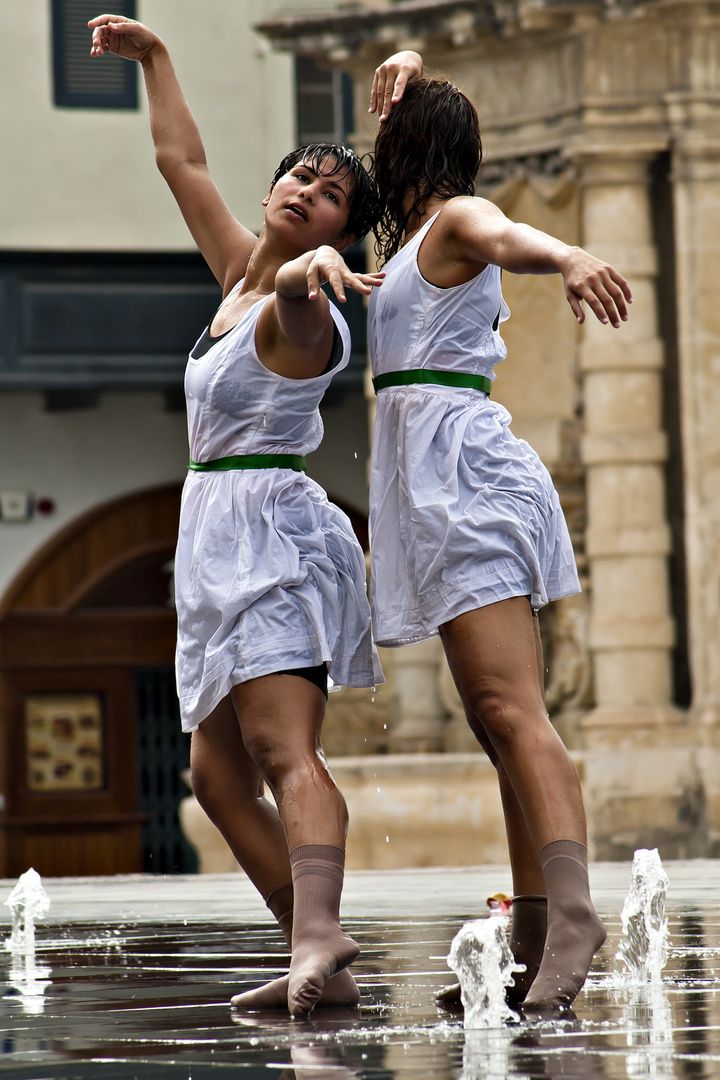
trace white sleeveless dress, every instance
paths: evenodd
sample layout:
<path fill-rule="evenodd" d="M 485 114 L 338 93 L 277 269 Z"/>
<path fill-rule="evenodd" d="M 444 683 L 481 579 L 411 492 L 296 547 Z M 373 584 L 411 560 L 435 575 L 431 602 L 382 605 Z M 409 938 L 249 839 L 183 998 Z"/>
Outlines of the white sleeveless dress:
<path fill-rule="evenodd" d="M 439 626 L 463 613 L 511 597 L 527 595 L 534 608 L 581 590 L 565 519 L 549 474 L 532 447 L 509 432 L 510 413 L 481 390 L 418 384 L 382 389 L 378 394 L 372 449 L 370 491 L 371 598 L 375 639 L 379 645 L 396 646 L 423 640 L 437 633 Z M 492 264 L 466 284 L 442 290 L 423 279 L 416 261 L 419 249 L 437 214 L 385 265 L 386 279 L 371 295 L 369 309 L 369 350 L 373 376 L 393 371 L 422 368 L 470 373 L 494 380 L 493 367 L 507 356 L 498 325 L 510 315 L 502 297 L 500 269 Z"/>
<path fill-rule="evenodd" d="M 347 516 L 328 500 L 325 491 L 305 474 L 284 468 L 217 471 L 189 473 L 184 486 L 175 567 L 175 586 L 178 623 L 176 670 L 183 730 L 194 730 L 236 684 L 280 670 L 327 664 L 334 685 L 371 686 L 384 681 L 371 634 L 364 556 Z M 332 304 L 331 312 L 342 343 L 342 359 L 328 372 L 309 380 L 290 380 L 268 370 L 257 357 L 254 332 L 266 298 L 257 302 L 236 326 L 197 359 L 189 358 L 185 379 L 191 460 L 200 463 L 228 456 L 266 453 L 304 455 L 318 448 L 324 431 L 318 405 L 334 374 L 348 364 L 350 345 L 348 327 Z"/>

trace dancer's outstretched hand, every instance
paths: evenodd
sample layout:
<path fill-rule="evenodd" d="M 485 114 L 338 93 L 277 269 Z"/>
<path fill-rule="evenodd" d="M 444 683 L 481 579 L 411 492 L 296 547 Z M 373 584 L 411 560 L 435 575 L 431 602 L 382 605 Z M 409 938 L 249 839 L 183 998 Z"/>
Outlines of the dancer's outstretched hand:
<path fill-rule="evenodd" d="M 88 22 L 88 27 L 93 30 L 91 53 L 93 57 L 100 57 L 106 52 L 111 52 L 127 59 L 142 62 L 160 38 L 147 27 L 136 21 L 119 15 L 103 14 Z"/>
<path fill-rule="evenodd" d="M 401 100 L 407 83 L 413 78 L 423 76 L 423 61 L 418 53 L 411 51 L 401 51 L 391 56 L 376 69 L 371 94 L 369 112 L 374 114 L 380 106 L 380 123 L 387 119 L 393 106 Z"/>
<path fill-rule="evenodd" d="M 338 300 L 343 303 L 346 301 L 345 287 L 365 295 L 370 294 L 373 288 L 381 285 L 385 275 L 384 271 L 366 274 L 356 274 L 350 270 L 341 255 L 334 247 L 322 246 L 313 253 L 306 274 L 308 299 L 312 300 L 318 297 L 321 286 L 327 282 L 333 290 Z"/>
<path fill-rule="evenodd" d="M 584 300 L 601 323 L 609 323 L 617 329 L 628 317 L 627 305 L 633 302 L 630 286 L 621 274 L 610 265 L 594 257 L 580 247 L 572 247 L 562 261 L 561 268 L 567 299 L 579 323 L 583 323 L 586 317 L 582 304 Z"/>

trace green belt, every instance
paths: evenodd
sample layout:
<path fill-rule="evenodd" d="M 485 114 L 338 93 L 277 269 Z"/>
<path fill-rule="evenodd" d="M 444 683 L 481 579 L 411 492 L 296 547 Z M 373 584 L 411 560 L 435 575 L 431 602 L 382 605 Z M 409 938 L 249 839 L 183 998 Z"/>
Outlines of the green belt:
<path fill-rule="evenodd" d="M 480 390 L 490 395 L 492 384 L 491 380 L 485 377 L 468 373 L 424 369 L 416 369 L 395 371 L 382 374 L 373 378 L 373 385 L 376 393 L 387 387 L 412 385 L 413 384 L 429 384 L 463 388 L 470 388 Z"/>
<path fill-rule="evenodd" d="M 255 455 L 236 455 L 221 458 L 202 463 L 197 463 L 190 459 L 188 469 L 195 471 L 226 471 L 246 469 L 258 469 L 285 468 L 303 472 L 307 471 L 306 459 L 302 456 L 290 454 L 257 454 Z"/>

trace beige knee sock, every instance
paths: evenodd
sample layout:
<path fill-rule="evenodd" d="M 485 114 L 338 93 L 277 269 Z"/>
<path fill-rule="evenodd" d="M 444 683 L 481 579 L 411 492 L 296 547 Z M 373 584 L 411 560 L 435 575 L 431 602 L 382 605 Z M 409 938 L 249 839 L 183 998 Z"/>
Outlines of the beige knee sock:
<path fill-rule="evenodd" d="M 522 1002 L 536 976 L 543 956 L 547 927 L 547 897 L 542 895 L 521 895 L 512 898 L 510 937 L 510 948 L 517 962 L 525 965 L 525 972 L 514 974 L 513 983 L 506 989 L 506 999 L 509 1005 L 517 1005 Z"/>
<path fill-rule="evenodd" d="M 515 974 L 512 982 L 506 989 L 506 999 L 509 1005 L 520 1005 L 537 973 L 542 958 L 546 935 L 547 919 L 547 897 L 540 895 L 521 895 L 512 898 L 510 937 L 510 946 L 516 961 L 525 965 L 525 972 Z M 453 1007 L 461 1005 L 461 992 L 460 983 L 455 983 L 446 987 L 436 995 L 436 1000 L 443 1005 Z"/>
<path fill-rule="evenodd" d="M 234 996 L 231 1001 L 233 1007 L 244 1010 L 287 1009 L 289 977 L 285 975 L 257 988 Z M 327 980 L 317 1005 L 327 1007 L 356 1006 L 360 1000 L 360 993 L 357 985 L 349 970 L 345 969 Z M 293 910 L 293 886 L 289 885 L 281 888 L 272 893 L 265 903 L 277 921 L 290 948 L 292 944 Z"/>
<path fill-rule="evenodd" d="M 340 927 L 339 910 L 344 874 L 344 850 L 328 845 L 303 845 L 290 853 L 293 880 L 294 898 L 291 966 L 289 975 L 288 1006 L 292 1016 L 307 1015 L 318 1001 L 327 980 L 350 964 L 359 953 L 359 947 Z"/>
<path fill-rule="evenodd" d="M 538 853 L 548 898 L 546 942 L 540 967 L 523 1003 L 523 1008 L 528 1011 L 555 1011 L 569 1008 L 585 982 L 593 957 L 605 940 L 606 931 L 594 908 L 590 895 L 587 865 L 587 847 L 573 840 L 561 839 L 548 844 Z"/>
<path fill-rule="evenodd" d="M 293 905 L 293 887 L 291 884 L 276 890 L 267 898 L 266 905 L 278 923 L 289 947 L 292 945 Z"/>

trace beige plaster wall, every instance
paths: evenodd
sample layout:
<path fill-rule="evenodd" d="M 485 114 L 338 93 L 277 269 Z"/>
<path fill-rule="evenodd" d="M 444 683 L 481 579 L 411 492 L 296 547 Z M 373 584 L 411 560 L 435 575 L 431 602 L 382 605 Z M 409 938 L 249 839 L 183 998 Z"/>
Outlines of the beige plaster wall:
<path fill-rule="evenodd" d="M 18 250 L 172 251 L 193 249 L 193 241 L 155 165 L 143 87 L 138 111 L 58 109 L 52 103 L 50 0 L 25 0 L 3 4 L 3 32 L 0 36 L 0 136 L 4 162 L 0 174 L 0 249 Z M 97 408 L 58 413 L 46 413 L 41 393 L 0 393 L 0 490 L 24 491 L 53 498 L 56 514 L 17 524 L 0 523 L 0 596 L 27 559 L 55 532 L 95 504 L 140 489 L 184 477 L 187 455 L 185 413 L 167 413 L 161 393 L 103 393 Z M 139 16 L 165 38 L 204 139 L 212 174 L 234 213 L 256 232 L 262 224 L 262 200 L 279 159 L 295 144 L 292 58 L 276 53 L 250 28 L 272 10 L 272 0 L 202 0 L 140 0 Z M 363 512 L 368 504 L 365 471 L 367 433 L 363 401 L 349 395 L 324 411 L 327 439 L 310 461 L 310 473 L 318 482 Z"/>
<path fill-rule="evenodd" d="M 49 0 L 25 0 L 3 4 L 3 32 L 0 36 L 0 90 L 4 104 L 0 116 L 0 134 L 4 166 L 0 173 L 0 247 L 11 249 L 108 250 L 185 250 L 193 246 L 173 200 L 155 169 L 143 88 L 138 111 L 57 109 L 52 102 L 52 65 Z M 271 5 L 265 0 L 202 0 L 141 0 L 139 16 L 165 39 L 204 139 L 212 174 L 234 213 L 251 229 L 258 230 L 262 222 L 261 202 L 277 162 L 295 144 L 291 58 L 275 53 L 250 27 L 267 15 Z"/>

